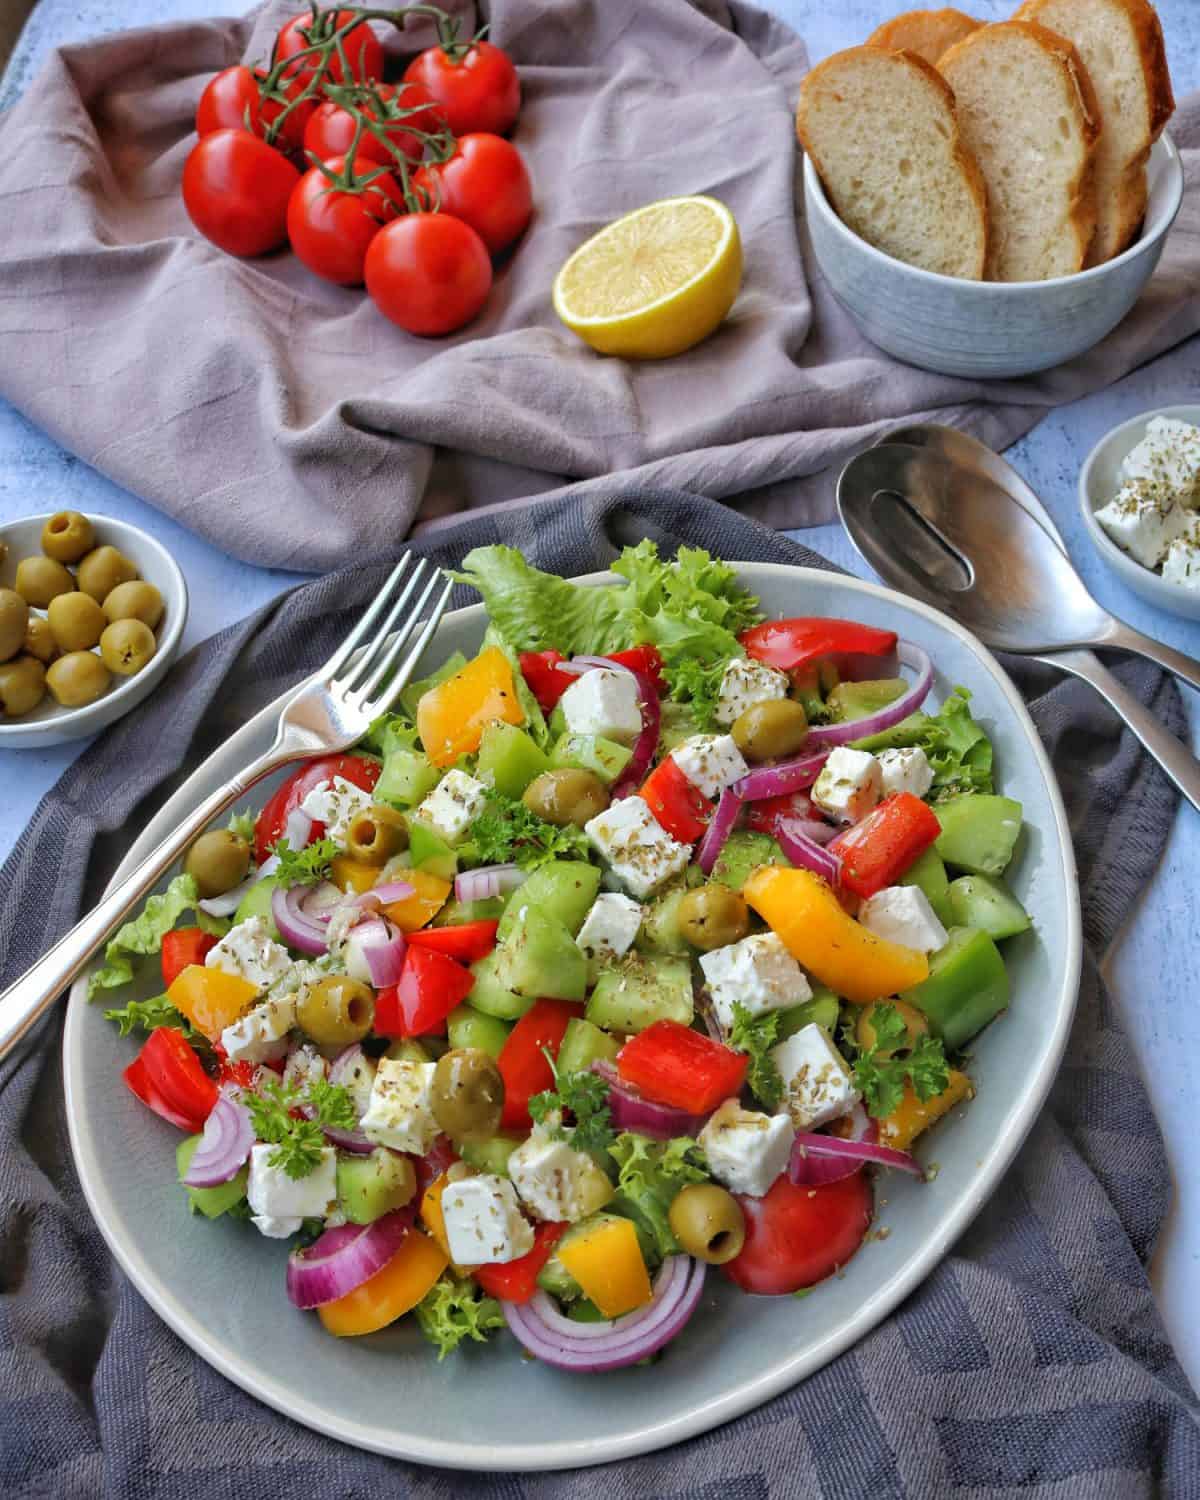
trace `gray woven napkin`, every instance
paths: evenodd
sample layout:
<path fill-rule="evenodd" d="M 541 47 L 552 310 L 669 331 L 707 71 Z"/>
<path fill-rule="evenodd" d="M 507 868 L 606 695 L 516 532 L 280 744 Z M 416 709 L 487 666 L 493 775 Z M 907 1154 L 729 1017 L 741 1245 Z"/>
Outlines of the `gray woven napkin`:
<path fill-rule="evenodd" d="M 350 555 L 392 547 L 416 520 L 553 491 L 568 481 L 616 473 L 731 500 L 780 528 L 831 520 L 829 486 L 808 480 L 902 420 L 950 421 L 1002 450 L 1050 408 L 1107 385 L 1200 329 L 1200 95 L 1183 103 L 1170 127 L 1185 152 L 1188 194 L 1158 271 L 1132 315 L 1094 351 L 1041 377 L 984 383 L 928 374 L 897 363 L 865 341 L 828 291 L 795 213 L 793 106 L 808 57 L 789 27 L 740 0 L 490 0 L 492 35 L 519 63 L 526 100 L 515 138 L 531 165 L 537 210 L 530 230 L 500 273 L 483 317 L 453 339 L 416 340 L 384 321 L 361 291 L 321 283 L 286 252 L 243 263 L 223 255 L 192 231 L 178 194 L 196 103 L 209 76 L 229 63 L 266 57 L 271 35 L 298 0 L 272 0 L 253 16 L 136 30 L 56 52 L 0 125 L 0 392 L 74 454 L 240 558 L 308 572 L 340 567 Z M 556 270 L 586 236 L 623 212 L 664 196 L 712 192 L 736 213 L 746 252 L 745 288 L 717 335 L 678 359 L 638 365 L 595 356 L 557 322 L 549 295 Z"/>
<path fill-rule="evenodd" d="M 878 1330 L 818 1374 L 744 1418 L 674 1449 L 604 1469 L 522 1477 L 435 1471 L 354 1452 L 263 1407 L 211 1371 L 158 1320 L 112 1263 L 83 1203 L 66 1143 L 56 1020 L 27 1057 L 0 1065 L 0 1493 L 8 1500 L 269 1500 L 479 1496 L 481 1500 L 823 1497 L 963 1496 L 1047 1500 L 1200 1495 L 1200 1419 L 1152 1298 L 1145 1270 L 1168 1202 L 1169 1182 L 1161 1139 L 1098 964 L 1120 921 L 1156 867 L 1177 804 L 1173 790 L 1091 692 L 1043 667 L 1013 667 L 1057 768 L 1076 837 L 1088 948 L 1077 1020 L 1059 1079 L 1030 1139 L 987 1208 L 925 1284 Z M 12 981 L 62 930 L 107 876 L 135 829 L 181 778 L 252 713 L 324 658 L 386 575 L 382 562 L 314 581 L 208 642 L 179 662 L 158 692 L 93 746 L 46 798 L 0 875 L 0 982 Z M 510 516 L 478 516 L 416 543 L 416 550 L 455 564 L 470 547 L 504 539 L 539 565 L 572 575 L 608 565 L 620 546 L 649 534 L 669 549 L 682 540 L 733 558 L 829 566 L 814 554 L 717 504 L 682 492 L 614 487 Z M 1184 725 L 1178 690 L 1153 667 L 1126 665 L 1122 680 L 1178 734 Z"/>

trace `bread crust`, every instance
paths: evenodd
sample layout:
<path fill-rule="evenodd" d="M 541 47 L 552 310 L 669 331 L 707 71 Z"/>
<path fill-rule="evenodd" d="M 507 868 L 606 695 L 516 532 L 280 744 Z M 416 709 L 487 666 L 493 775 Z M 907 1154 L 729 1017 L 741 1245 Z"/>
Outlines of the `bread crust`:
<path fill-rule="evenodd" d="M 880 25 L 868 39 L 867 44 L 885 47 L 889 50 L 913 53 L 934 65 L 948 49 L 983 24 L 958 9 L 947 7 L 939 9 L 919 9 L 905 12 Z"/>

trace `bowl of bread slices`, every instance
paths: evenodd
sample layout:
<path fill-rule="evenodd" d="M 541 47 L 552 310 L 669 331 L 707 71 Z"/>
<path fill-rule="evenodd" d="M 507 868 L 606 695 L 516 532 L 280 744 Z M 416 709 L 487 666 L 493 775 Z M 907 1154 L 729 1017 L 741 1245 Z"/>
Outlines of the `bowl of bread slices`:
<path fill-rule="evenodd" d="M 832 55 L 809 73 L 802 86 L 796 122 L 804 160 L 805 208 L 815 256 L 831 289 L 870 341 L 908 363 L 938 372 L 976 378 L 1010 378 L 1045 370 L 1083 354 L 1118 325 L 1135 303 L 1156 267 L 1183 195 L 1181 157 L 1164 129 L 1174 106 L 1161 25 L 1149 0 L 1027 0 L 1010 20 L 985 25 L 957 10 L 911 11 L 883 25 L 863 45 Z"/>

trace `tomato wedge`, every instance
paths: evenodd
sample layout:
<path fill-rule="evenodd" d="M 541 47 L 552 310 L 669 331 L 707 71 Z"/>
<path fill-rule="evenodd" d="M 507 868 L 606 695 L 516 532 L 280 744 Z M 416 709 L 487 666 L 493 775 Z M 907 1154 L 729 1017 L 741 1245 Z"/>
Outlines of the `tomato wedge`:
<path fill-rule="evenodd" d="M 479 920 L 441 928 L 427 928 L 410 934 L 408 938 L 409 947 L 423 949 L 444 954 L 463 963 L 470 963 L 483 958 L 496 946 L 496 935 L 499 924 L 498 920 Z"/>
<path fill-rule="evenodd" d="M 404 1038 L 444 1033 L 446 1016 L 467 997 L 474 984 L 474 975 L 454 959 L 431 948 L 409 945 L 399 982 L 380 991 L 375 1004 L 374 1029 L 377 1035 Z"/>
<path fill-rule="evenodd" d="M 261 864 L 269 856 L 271 848 L 283 834 L 289 816 L 318 785 L 339 777 L 366 791 L 373 790 L 383 769 L 379 762 L 362 756 L 342 754 L 322 757 L 306 762 L 287 778 L 263 807 L 256 821 L 254 836 L 257 862 Z M 309 841 L 314 841 L 324 836 L 325 828 L 322 823 L 314 822 Z"/>
<path fill-rule="evenodd" d="M 124 1081 L 137 1098 L 161 1117 L 190 1134 L 199 1133 L 217 1100 L 217 1085 L 205 1072 L 194 1050 L 179 1031 L 162 1025 L 151 1033 L 136 1059 L 123 1070 Z"/>
<path fill-rule="evenodd" d="M 889 656 L 895 649 L 898 637 L 896 633 L 846 620 L 822 617 L 801 617 L 779 621 L 767 621 L 744 632 L 740 640 L 748 655 L 755 659 L 782 670 L 791 671 L 821 660 Z"/>
<path fill-rule="evenodd" d="M 171 930 L 163 938 L 161 953 L 161 963 L 164 985 L 169 987 L 183 970 L 192 965 L 203 965 L 207 954 L 220 940 L 214 935 L 206 933 L 199 927 L 189 927 Z"/>
<path fill-rule="evenodd" d="M 703 836 L 714 809 L 713 803 L 690 781 L 671 756 L 666 756 L 650 775 L 640 790 L 640 794 L 663 829 L 681 843 L 691 843 Z"/>
<path fill-rule="evenodd" d="M 554 1087 L 553 1071 L 545 1053 L 556 1058 L 570 1020 L 584 1015 L 584 1006 L 580 1003 L 540 998 L 517 1022 L 501 1050 L 497 1064 L 505 1085 L 505 1098 L 501 1122 L 501 1129 L 529 1129 L 533 1124 L 527 1108 L 531 1096 Z"/>
<path fill-rule="evenodd" d="M 554 650 L 520 653 L 519 660 L 520 669 L 526 683 L 544 713 L 550 713 L 561 697 L 576 679 L 573 675 L 558 671 L 558 665 L 568 659 L 561 653 Z"/>
<path fill-rule="evenodd" d="M 487 1294 L 502 1300 L 518 1303 L 528 1302 L 537 1291 L 537 1278 L 569 1224 L 556 1222 L 541 1222 L 534 1227 L 534 1246 L 526 1255 L 507 1263 L 480 1265 L 474 1272 L 475 1278 Z"/>
<path fill-rule="evenodd" d="M 740 1254 L 721 1268 L 745 1292 L 763 1295 L 785 1295 L 820 1282 L 846 1264 L 860 1246 L 869 1228 L 873 1196 L 862 1169 L 843 1179 L 818 1188 L 796 1186 L 783 1174 L 762 1198 L 736 1195 L 745 1219 L 746 1240 Z"/>

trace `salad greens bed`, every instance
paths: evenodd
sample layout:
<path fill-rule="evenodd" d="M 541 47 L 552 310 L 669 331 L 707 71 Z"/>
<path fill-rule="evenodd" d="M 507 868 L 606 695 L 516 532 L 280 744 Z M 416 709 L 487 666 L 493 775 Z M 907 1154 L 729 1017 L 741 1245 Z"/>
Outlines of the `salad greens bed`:
<path fill-rule="evenodd" d="M 1029 930 L 1030 919 L 1002 879 L 1021 834 L 1021 805 L 995 791 L 992 746 L 962 686 L 932 706 L 933 665 L 921 648 L 877 627 L 816 616 L 767 622 L 730 565 L 692 548 L 667 561 L 645 540 L 614 563 L 623 585 L 591 588 L 540 572 L 506 546 L 471 552 L 459 576 L 481 593 L 491 620 L 480 651 L 410 685 L 354 751 L 301 764 L 263 806 L 199 837 L 171 884 L 113 938 L 88 992 L 141 1048 L 122 1075 L 132 1093 L 177 1130 L 182 1198 L 196 1215 L 243 1219 L 267 1237 L 289 1240 L 286 1294 L 336 1337 L 370 1334 L 411 1313 L 440 1358 L 507 1327 L 530 1354 L 565 1370 L 605 1371 L 655 1358 L 696 1312 L 709 1266 L 750 1294 L 803 1294 L 842 1266 L 869 1235 L 875 1170 L 926 1176 L 913 1144 L 972 1094 L 965 1049 L 1010 999 L 1001 943 Z M 140 965 L 161 964 L 163 993 L 119 1003 Z"/>

